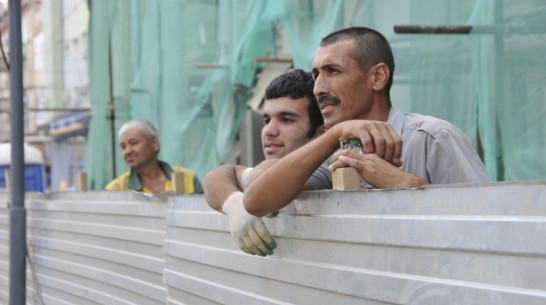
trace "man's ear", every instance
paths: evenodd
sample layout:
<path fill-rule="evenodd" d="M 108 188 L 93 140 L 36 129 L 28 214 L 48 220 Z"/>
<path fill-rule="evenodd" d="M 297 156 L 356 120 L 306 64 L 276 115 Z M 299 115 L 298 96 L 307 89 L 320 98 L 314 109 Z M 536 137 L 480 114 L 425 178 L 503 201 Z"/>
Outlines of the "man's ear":
<path fill-rule="evenodd" d="M 390 72 L 389 69 L 385 63 L 378 63 L 370 68 L 370 71 L 372 79 L 373 84 L 372 87 L 375 91 L 380 91 L 385 89 L 387 83 L 390 76 Z"/>
<path fill-rule="evenodd" d="M 159 139 L 157 137 L 153 137 L 151 140 L 151 142 L 154 152 L 159 152 L 160 146 Z"/>

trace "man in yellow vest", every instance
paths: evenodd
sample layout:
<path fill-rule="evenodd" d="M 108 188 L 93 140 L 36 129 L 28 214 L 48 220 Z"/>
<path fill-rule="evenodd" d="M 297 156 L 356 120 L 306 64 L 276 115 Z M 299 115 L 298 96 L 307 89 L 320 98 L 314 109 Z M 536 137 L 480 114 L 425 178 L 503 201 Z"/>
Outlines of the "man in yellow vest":
<path fill-rule="evenodd" d="M 118 133 L 122 150 L 123 158 L 131 170 L 121 175 L 110 182 L 105 188 L 107 190 L 133 190 L 149 194 L 154 194 L 173 190 L 171 179 L 172 172 L 184 172 L 184 185 L 186 194 L 202 193 L 202 189 L 200 181 L 192 170 L 182 167 L 172 167 L 167 163 L 158 159 L 160 144 L 157 131 L 152 123 L 143 119 L 134 119 L 123 124 Z"/>

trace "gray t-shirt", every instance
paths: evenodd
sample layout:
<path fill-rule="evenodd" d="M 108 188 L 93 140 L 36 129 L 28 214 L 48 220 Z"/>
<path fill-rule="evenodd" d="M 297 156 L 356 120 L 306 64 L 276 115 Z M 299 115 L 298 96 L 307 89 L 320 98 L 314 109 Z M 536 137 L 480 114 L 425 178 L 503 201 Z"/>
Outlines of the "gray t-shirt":
<path fill-rule="evenodd" d="M 401 138 L 403 142 L 401 159 L 403 163 L 401 170 L 414 174 L 432 184 L 459 183 L 487 183 L 491 181 L 483 164 L 469 138 L 462 132 L 449 122 L 433 117 L 414 113 L 404 114 L 392 107 L 388 119 L 388 121 Z M 315 171 L 308 181 L 316 190 L 332 188 L 332 175 L 328 168 L 332 161 L 331 156 Z"/>

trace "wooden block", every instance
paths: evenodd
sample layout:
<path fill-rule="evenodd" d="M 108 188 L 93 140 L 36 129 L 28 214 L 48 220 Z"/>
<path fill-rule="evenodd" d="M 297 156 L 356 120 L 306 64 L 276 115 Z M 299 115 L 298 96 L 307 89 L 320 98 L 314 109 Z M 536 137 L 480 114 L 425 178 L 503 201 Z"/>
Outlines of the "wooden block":
<path fill-rule="evenodd" d="M 339 190 L 343 191 L 348 190 L 360 190 L 360 176 L 357 170 L 351 167 L 346 167 L 344 168 L 338 168 L 334 170 L 332 178 L 333 182 L 333 190 Z"/>
<path fill-rule="evenodd" d="M 59 183 L 59 191 L 61 192 L 65 192 L 67 188 L 68 185 L 67 181 L 63 180 L 62 179 Z"/>
<path fill-rule="evenodd" d="M 171 181 L 173 186 L 173 190 L 176 196 L 177 195 L 181 195 L 185 194 L 184 174 L 183 172 L 173 172 L 172 174 Z"/>
<path fill-rule="evenodd" d="M 87 176 L 85 172 L 79 172 L 77 176 L 77 189 L 80 191 L 86 191 L 88 190 L 87 181 Z"/>
<path fill-rule="evenodd" d="M 11 193 L 11 171 L 9 170 L 5 170 L 4 173 L 5 180 L 6 186 L 6 188 L 9 193 Z"/>

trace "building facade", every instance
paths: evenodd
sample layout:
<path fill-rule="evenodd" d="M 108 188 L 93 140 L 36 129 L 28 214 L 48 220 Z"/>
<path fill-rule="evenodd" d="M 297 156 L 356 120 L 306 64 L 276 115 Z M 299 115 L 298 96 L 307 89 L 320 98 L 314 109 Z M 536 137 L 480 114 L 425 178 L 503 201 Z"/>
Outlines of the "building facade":
<path fill-rule="evenodd" d="M 22 1 L 21 22 L 23 53 L 23 81 L 25 142 L 39 148 L 44 154 L 51 189 L 55 190 L 62 180 L 70 185 L 74 180 L 77 173 L 83 169 L 86 128 L 89 117 L 88 79 L 87 74 L 87 28 L 89 11 L 85 0 L 49 0 L 37 1 L 28 0 Z M 0 132 L 0 142 L 9 142 L 10 136 L 9 106 L 9 73 L 4 59 L 0 57 Z M 0 6 L 0 28 L 2 44 L 9 64 L 9 35 L 7 3 Z"/>

